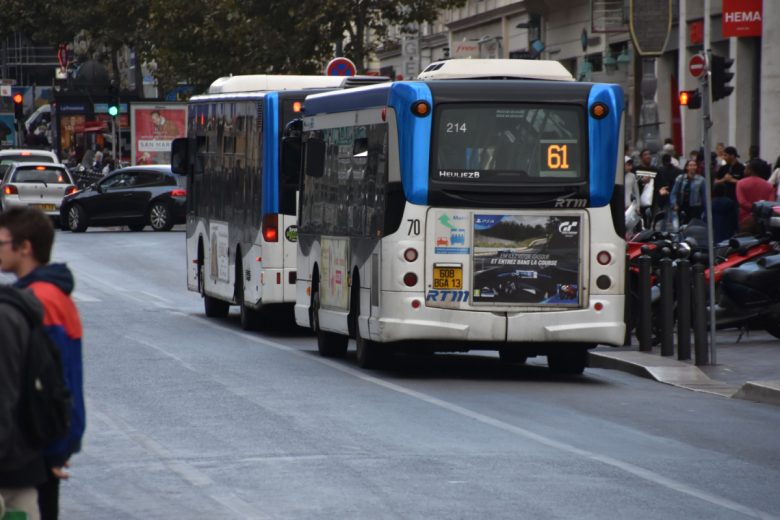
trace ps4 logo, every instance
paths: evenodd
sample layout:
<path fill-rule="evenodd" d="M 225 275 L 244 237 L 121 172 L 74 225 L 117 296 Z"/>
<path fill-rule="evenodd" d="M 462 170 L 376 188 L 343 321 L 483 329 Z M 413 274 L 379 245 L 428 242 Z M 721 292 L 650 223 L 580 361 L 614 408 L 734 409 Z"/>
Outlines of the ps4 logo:
<path fill-rule="evenodd" d="M 557 198 L 554 207 L 557 208 L 583 208 L 587 207 L 587 199 L 579 199 Z"/>
<path fill-rule="evenodd" d="M 426 301 L 431 302 L 468 302 L 469 296 L 469 291 L 463 290 L 429 290 L 426 295 Z"/>

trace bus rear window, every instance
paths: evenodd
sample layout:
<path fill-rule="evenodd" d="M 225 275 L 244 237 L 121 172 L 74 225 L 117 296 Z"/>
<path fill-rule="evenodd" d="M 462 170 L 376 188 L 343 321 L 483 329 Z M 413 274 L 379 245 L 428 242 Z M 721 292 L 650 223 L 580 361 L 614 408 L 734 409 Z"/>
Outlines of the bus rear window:
<path fill-rule="evenodd" d="M 449 183 L 466 183 L 494 185 L 515 185 L 519 183 L 578 181 L 585 178 L 584 159 L 586 144 L 583 138 L 584 120 L 581 108 L 573 106 L 560 106 L 521 104 L 444 104 L 437 107 L 434 123 L 434 144 L 431 178 L 435 181 Z"/>

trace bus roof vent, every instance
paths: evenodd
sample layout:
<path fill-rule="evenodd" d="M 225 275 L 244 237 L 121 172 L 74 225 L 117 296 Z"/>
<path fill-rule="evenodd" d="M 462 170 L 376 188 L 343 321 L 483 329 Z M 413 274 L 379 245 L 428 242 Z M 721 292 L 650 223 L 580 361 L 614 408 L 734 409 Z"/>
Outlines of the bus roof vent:
<path fill-rule="evenodd" d="M 344 79 L 343 76 L 309 75 L 239 75 L 219 78 L 212 83 L 208 90 L 208 94 L 219 94 L 253 92 L 260 92 L 307 89 L 336 88 L 340 87 Z"/>
<path fill-rule="evenodd" d="M 390 81 L 390 78 L 382 76 L 377 76 L 363 75 L 361 76 L 349 76 L 344 79 L 343 88 L 350 88 L 357 87 L 382 83 Z"/>
<path fill-rule="evenodd" d="M 433 63 L 420 73 L 417 79 L 422 80 L 477 79 L 521 79 L 559 81 L 574 81 L 573 77 L 563 65 L 556 61 L 548 60 L 492 59 L 453 59 Z"/>

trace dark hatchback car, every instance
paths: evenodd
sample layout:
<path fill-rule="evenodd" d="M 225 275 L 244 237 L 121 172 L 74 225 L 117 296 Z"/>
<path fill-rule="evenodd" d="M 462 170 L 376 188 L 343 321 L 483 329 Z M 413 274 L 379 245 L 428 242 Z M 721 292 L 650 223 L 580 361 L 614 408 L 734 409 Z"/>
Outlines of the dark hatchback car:
<path fill-rule="evenodd" d="M 112 172 L 97 182 L 82 190 L 67 196 L 63 199 L 60 211 L 62 227 L 78 233 L 90 226 L 115 226 L 126 225 L 133 231 L 141 231 L 147 224 L 157 231 L 168 231 L 176 224 L 184 223 L 186 218 L 186 177 L 173 174 L 169 165 L 146 165 L 124 168 Z"/>

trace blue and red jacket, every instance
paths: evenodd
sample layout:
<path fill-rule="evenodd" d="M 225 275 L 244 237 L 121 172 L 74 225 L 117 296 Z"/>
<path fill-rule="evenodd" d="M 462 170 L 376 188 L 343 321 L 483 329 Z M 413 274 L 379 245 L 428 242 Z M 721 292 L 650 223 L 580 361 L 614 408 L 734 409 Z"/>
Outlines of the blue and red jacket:
<path fill-rule="evenodd" d="M 48 467 L 60 467 L 75 453 L 79 452 L 86 424 L 86 419 L 83 392 L 82 333 L 82 326 L 78 311 L 70 296 L 74 286 L 73 274 L 65 264 L 47 264 L 38 267 L 26 276 L 18 280 L 14 285 L 21 288 L 29 288 L 41 303 L 44 310 L 43 324 L 49 335 L 60 350 L 66 381 L 73 398 L 73 407 L 71 413 L 71 425 L 69 433 L 45 449 L 45 459 Z"/>

